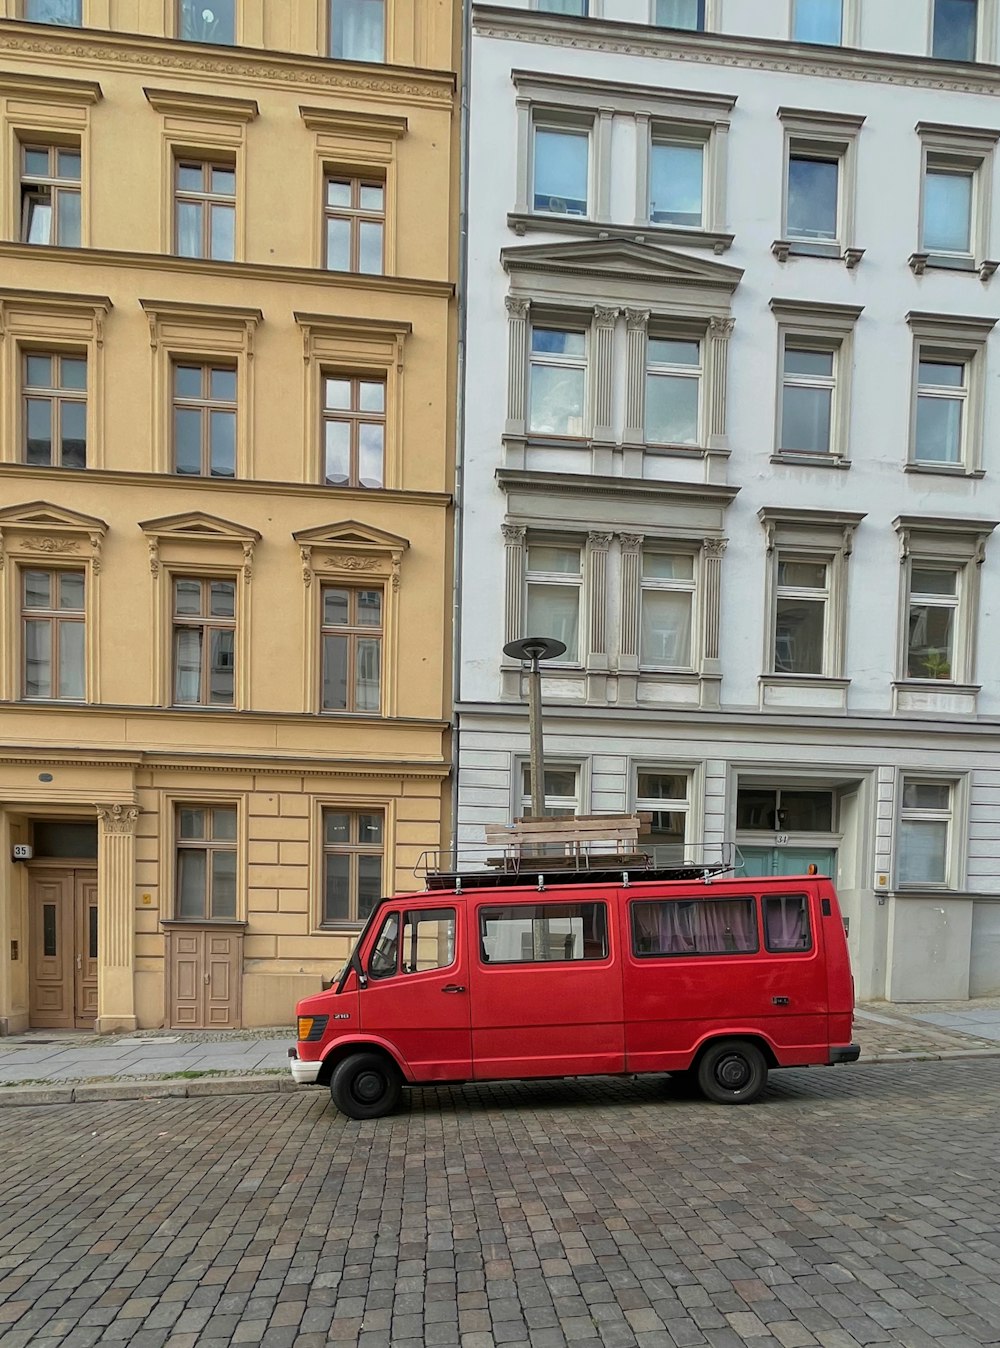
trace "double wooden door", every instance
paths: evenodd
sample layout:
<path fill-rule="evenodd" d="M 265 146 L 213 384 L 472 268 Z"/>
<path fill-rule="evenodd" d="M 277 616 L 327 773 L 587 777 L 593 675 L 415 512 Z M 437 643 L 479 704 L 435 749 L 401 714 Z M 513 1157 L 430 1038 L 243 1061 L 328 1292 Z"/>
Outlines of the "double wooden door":
<path fill-rule="evenodd" d="M 98 983 L 98 906 L 96 869 L 54 867 L 32 871 L 29 888 L 29 942 L 30 976 L 29 1015 L 31 1027 L 53 1029 L 92 1029 L 97 1013 Z"/>
<path fill-rule="evenodd" d="M 215 922 L 200 926 L 192 923 L 167 922 L 167 1022 L 171 1028 L 239 1028 L 242 972 L 242 949 L 244 924 Z"/>

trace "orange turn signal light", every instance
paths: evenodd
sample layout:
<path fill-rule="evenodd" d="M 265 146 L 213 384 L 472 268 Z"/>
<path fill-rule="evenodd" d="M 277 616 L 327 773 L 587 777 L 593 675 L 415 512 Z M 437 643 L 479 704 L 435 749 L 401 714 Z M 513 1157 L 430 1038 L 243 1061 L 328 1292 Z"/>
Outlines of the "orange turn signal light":
<path fill-rule="evenodd" d="M 300 1016 L 298 1019 L 298 1026 L 297 1037 L 299 1041 L 307 1041 L 314 1025 L 314 1017 Z"/>

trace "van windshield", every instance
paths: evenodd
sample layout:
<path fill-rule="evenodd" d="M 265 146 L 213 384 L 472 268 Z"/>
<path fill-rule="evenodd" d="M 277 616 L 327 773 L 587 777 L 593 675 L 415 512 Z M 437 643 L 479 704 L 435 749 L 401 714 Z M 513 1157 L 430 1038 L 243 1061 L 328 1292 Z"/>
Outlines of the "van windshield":
<path fill-rule="evenodd" d="M 384 896 L 375 901 L 362 929 L 358 935 L 345 962 L 333 977 L 330 985 L 336 993 L 340 993 L 352 967 L 356 969 L 359 974 L 363 972 L 361 967 L 359 951 L 368 931 L 380 909 L 381 904 L 385 901 Z"/>

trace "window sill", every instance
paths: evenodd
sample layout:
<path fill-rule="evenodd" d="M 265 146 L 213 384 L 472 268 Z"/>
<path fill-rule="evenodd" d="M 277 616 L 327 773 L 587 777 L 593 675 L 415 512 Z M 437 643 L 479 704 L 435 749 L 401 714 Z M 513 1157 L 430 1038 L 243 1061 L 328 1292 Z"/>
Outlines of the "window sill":
<path fill-rule="evenodd" d="M 846 712 L 850 680 L 846 678 L 803 674 L 770 673 L 759 676 L 759 706 L 762 711 L 778 711 L 795 708 L 832 712 Z"/>
<path fill-rule="evenodd" d="M 960 464 L 950 465 L 909 462 L 903 466 L 906 473 L 957 478 L 981 479 L 986 476 L 985 470 L 979 469 L 969 469 Z"/>
<path fill-rule="evenodd" d="M 851 460 L 834 454 L 816 454 L 807 452 L 779 450 L 770 456 L 770 463 L 840 470 L 848 470 L 851 465 Z"/>
<path fill-rule="evenodd" d="M 312 929 L 312 935 L 356 935 L 363 929 L 366 919 L 359 919 L 355 921 L 345 920 L 334 923 L 324 923 Z"/>
<path fill-rule="evenodd" d="M 784 263 L 791 257 L 805 257 L 843 262 L 849 270 L 854 270 L 864 256 L 865 250 L 854 247 L 843 247 L 837 242 L 826 243 L 799 240 L 777 239 L 772 244 L 770 249 L 779 262 Z"/>
<path fill-rule="evenodd" d="M 647 441 L 638 445 L 626 445 L 622 448 L 633 449 L 639 449 L 653 457 L 689 459 L 704 459 L 708 457 L 730 457 L 731 453 L 729 449 L 710 448 L 702 445 L 670 444 Z"/>
<path fill-rule="evenodd" d="M 920 277 L 928 269 L 954 272 L 978 276 L 981 281 L 988 282 L 1000 266 L 997 261 L 985 259 L 978 264 L 973 256 L 954 256 L 929 252 L 915 252 L 908 258 L 908 264 L 915 275 Z"/>
<path fill-rule="evenodd" d="M 709 250 L 719 256 L 732 246 L 735 235 L 726 232 L 710 230 L 690 230 L 674 226 L 649 222 L 626 226 L 593 220 L 589 217 L 535 212 L 508 212 L 507 225 L 519 237 L 529 232 L 563 233 L 605 239 L 619 239 L 639 243 L 646 242 Z"/>
<path fill-rule="evenodd" d="M 965 695 L 978 693 L 981 689 L 981 685 L 968 684 L 950 680 L 918 677 L 893 680 L 893 688 L 901 690 L 909 689 L 932 690 Z"/>
<path fill-rule="evenodd" d="M 245 931 L 249 925 L 246 920 L 227 918 L 178 918 L 161 918 L 160 925 L 165 928 L 187 928 L 194 927 L 219 928 L 223 927 Z"/>

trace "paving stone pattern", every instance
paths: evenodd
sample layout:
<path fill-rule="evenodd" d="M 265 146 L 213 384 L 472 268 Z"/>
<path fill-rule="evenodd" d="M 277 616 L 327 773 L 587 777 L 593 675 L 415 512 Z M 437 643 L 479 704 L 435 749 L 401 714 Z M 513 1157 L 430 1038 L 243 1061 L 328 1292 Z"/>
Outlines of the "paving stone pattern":
<path fill-rule="evenodd" d="M 882 1343 L 914 1348 L 968 1348 L 1000 1344 L 1000 1136 L 996 1127 L 1000 1058 L 777 1072 L 763 1101 L 745 1109 L 709 1105 L 665 1080 L 548 1083 L 414 1092 L 396 1117 L 356 1124 L 333 1112 L 325 1092 L 27 1107 L 0 1114 L 0 1346 L 7 1348 L 128 1344 L 138 1348 L 214 1348 L 237 1343 L 283 1348 L 530 1344 L 534 1348 L 740 1348 L 843 1348 Z"/>

